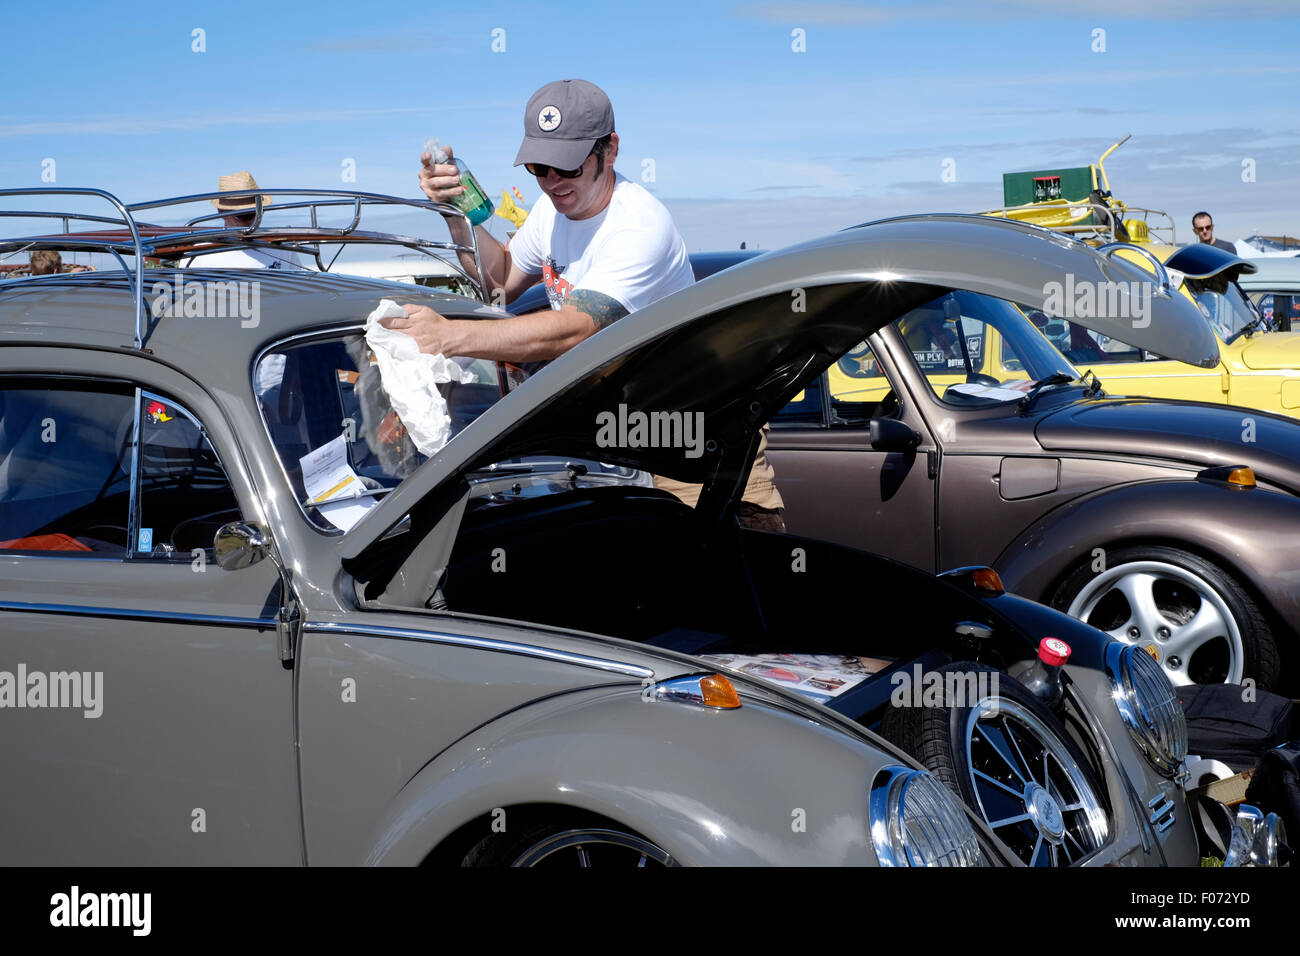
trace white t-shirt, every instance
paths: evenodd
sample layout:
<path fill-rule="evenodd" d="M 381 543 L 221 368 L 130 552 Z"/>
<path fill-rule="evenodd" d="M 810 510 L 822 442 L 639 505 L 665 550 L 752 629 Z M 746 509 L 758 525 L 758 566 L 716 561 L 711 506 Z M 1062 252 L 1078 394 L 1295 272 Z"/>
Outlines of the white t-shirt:
<path fill-rule="evenodd" d="M 608 206 L 595 217 L 575 221 L 557 213 L 549 197 L 541 196 L 508 246 L 514 266 L 528 274 L 542 274 L 552 309 L 560 309 L 573 289 L 582 288 L 608 295 L 632 312 L 695 282 L 684 242 L 666 208 L 643 187 L 616 173 L 615 186 Z"/>

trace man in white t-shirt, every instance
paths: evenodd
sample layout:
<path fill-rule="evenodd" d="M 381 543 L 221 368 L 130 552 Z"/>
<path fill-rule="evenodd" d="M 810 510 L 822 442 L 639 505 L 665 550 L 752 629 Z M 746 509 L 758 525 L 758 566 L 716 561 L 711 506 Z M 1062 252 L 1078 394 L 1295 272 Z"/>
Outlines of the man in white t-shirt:
<path fill-rule="evenodd" d="M 519 364 L 553 359 L 620 318 L 695 282 L 683 240 L 666 208 L 643 187 L 614 172 L 619 143 L 611 104 L 604 92 L 585 80 L 568 79 L 543 85 L 529 100 L 524 117 L 524 139 L 514 162 L 536 177 L 543 194 L 506 248 L 480 225 L 475 235 L 483 268 L 483 286 L 491 302 L 508 304 L 540 279 L 545 285 L 551 309 L 493 321 L 447 319 L 431 308 L 406 305 L 407 317 L 380 320 L 387 326 L 411 334 L 425 353 L 483 358 Z M 771 468 L 760 448 L 741 512 L 742 523 L 780 530 L 782 502 L 771 480 Z M 422 158 L 420 188 L 433 202 L 448 202 L 464 190 L 456 165 L 435 164 L 427 152 Z M 699 488 L 657 478 L 658 483 L 693 505 Z M 463 219 L 449 219 L 453 241 L 468 246 L 470 229 Z M 473 271 L 473 257 L 464 255 L 461 263 Z"/>
<path fill-rule="evenodd" d="M 480 225 L 476 235 L 484 272 L 484 287 L 491 301 L 509 303 L 540 279 L 546 284 L 551 309 L 496 321 L 448 320 L 432 309 L 407 305 L 408 317 L 383 321 L 414 336 L 423 351 L 522 363 L 553 359 L 612 322 L 694 282 L 685 246 L 666 208 L 643 187 L 614 172 L 619 143 L 611 103 L 598 86 L 572 78 L 548 84 L 532 95 L 525 112 L 525 136 L 515 162 L 536 177 L 543 194 L 507 248 Z M 425 153 L 420 176 L 420 187 L 431 200 L 445 202 L 464 191 L 455 165 L 437 164 Z M 465 220 L 450 220 L 454 240 L 464 246 L 470 242 Z"/>

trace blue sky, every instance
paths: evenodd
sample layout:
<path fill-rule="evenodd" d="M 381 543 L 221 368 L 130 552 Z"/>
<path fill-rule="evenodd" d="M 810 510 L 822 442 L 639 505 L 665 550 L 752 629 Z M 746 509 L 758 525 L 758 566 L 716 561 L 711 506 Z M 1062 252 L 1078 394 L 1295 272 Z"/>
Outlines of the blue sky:
<path fill-rule="evenodd" d="M 672 210 L 691 250 L 753 245 L 772 248 L 869 219 L 921 211 L 968 211 L 1000 205 L 1002 171 L 1087 163 L 1126 132 L 1134 136 L 1107 164 L 1115 194 L 1132 204 L 1164 208 L 1176 217 L 1180 240 L 1191 240 L 1190 213 L 1208 207 L 1221 237 L 1300 230 L 1300 14 L 1294 1 L 1100 0 L 1081 5 L 1028 0 L 890 3 L 478 3 L 227 2 L 147 8 L 105 3 L 19 4 L 5 9 L 4 105 L 0 106 L 0 186 L 39 186 L 52 158 L 57 185 L 107 188 L 129 202 L 215 189 L 218 175 L 249 168 L 262 186 L 352 188 L 414 196 L 419 150 L 430 135 L 452 144 L 492 195 L 517 185 L 530 203 L 540 194 L 533 179 L 511 166 L 521 135 L 524 102 L 545 81 L 570 76 L 588 78 L 610 93 L 622 143 L 618 169 L 638 181 L 653 160 L 652 190 Z M 1242 182 L 1242 162 L 1254 160 L 1255 182 Z M 356 184 L 340 180 L 347 161 L 355 163 Z M 504 53 L 491 49 L 496 29 L 504 30 Z M 195 29 L 203 30 L 204 52 L 193 51 Z M 942 180 L 945 159 L 956 180 Z"/>

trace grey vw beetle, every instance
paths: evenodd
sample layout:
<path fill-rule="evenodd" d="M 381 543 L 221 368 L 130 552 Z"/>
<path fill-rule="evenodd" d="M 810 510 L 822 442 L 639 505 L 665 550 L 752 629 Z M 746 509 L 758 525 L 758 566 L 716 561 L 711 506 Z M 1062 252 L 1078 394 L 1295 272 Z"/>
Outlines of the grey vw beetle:
<path fill-rule="evenodd" d="M 851 548 L 737 528 L 732 517 L 763 422 L 865 335 L 952 284 L 1014 299 L 1058 272 L 1124 268 L 1018 227 L 985 220 L 918 218 L 843 233 L 728 271 L 616 323 L 502 397 L 495 383 L 446 388 L 456 435 L 428 461 L 411 451 L 366 358 L 360 323 L 382 297 L 429 304 L 448 315 L 491 320 L 501 314 L 472 300 L 335 274 L 161 269 L 43 277 L 0 284 L 0 672 L 28 675 L 22 701 L 0 721 L 4 862 L 78 864 L 1076 864 L 1196 865 L 1198 853 L 1179 778 L 1186 733 L 1168 681 L 1138 652 L 1071 618 L 1005 593 L 979 568 L 937 577 Z M 952 756 L 951 793 L 886 736 L 896 675 L 949 668 L 1003 674 L 1002 690 L 970 699 L 938 733 Z M 9 240 L 0 249 L 60 246 L 167 260 L 198 242 L 279 245 L 309 253 L 322 238 L 259 227 L 234 236 L 137 224 L 144 209 L 118 206 L 124 231 Z M 699 655 L 729 653 L 873 655 L 884 667 L 848 693 L 817 700 Z M 599 441 L 598 416 L 619 408 L 703 416 L 703 452 Z M 1050 634 L 1072 645 L 1063 707 L 1054 714 L 1005 675 L 1033 660 L 1037 639 Z M 339 439 L 370 510 L 345 519 L 332 499 L 309 494 L 305 461 Z M 257 284 L 257 321 L 205 312 L 203 292 L 226 282 Z M 638 469 L 706 483 L 697 510 L 632 479 Z M 200 289 L 193 312 L 155 307 L 169 286 Z M 1190 358 L 1208 346 L 1193 336 L 1179 347 Z M 855 594 L 851 615 L 833 597 Z"/>

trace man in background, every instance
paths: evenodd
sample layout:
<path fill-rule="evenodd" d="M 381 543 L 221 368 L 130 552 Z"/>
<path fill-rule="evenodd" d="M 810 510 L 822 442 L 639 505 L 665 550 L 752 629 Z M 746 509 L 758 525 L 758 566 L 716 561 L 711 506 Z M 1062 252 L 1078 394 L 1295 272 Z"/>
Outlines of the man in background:
<path fill-rule="evenodd" d="M 1193 229 L 1201 243 L 1210 244 L 1234 255 L 1237 254 L 1235 246 L 1231 243 L 1221 239 L 1216 239 L 1214 235 L 1214 226 L 1212 218 L 1208 212 L 1202 211 L 1195 214 L 1192 221 Z"/>

